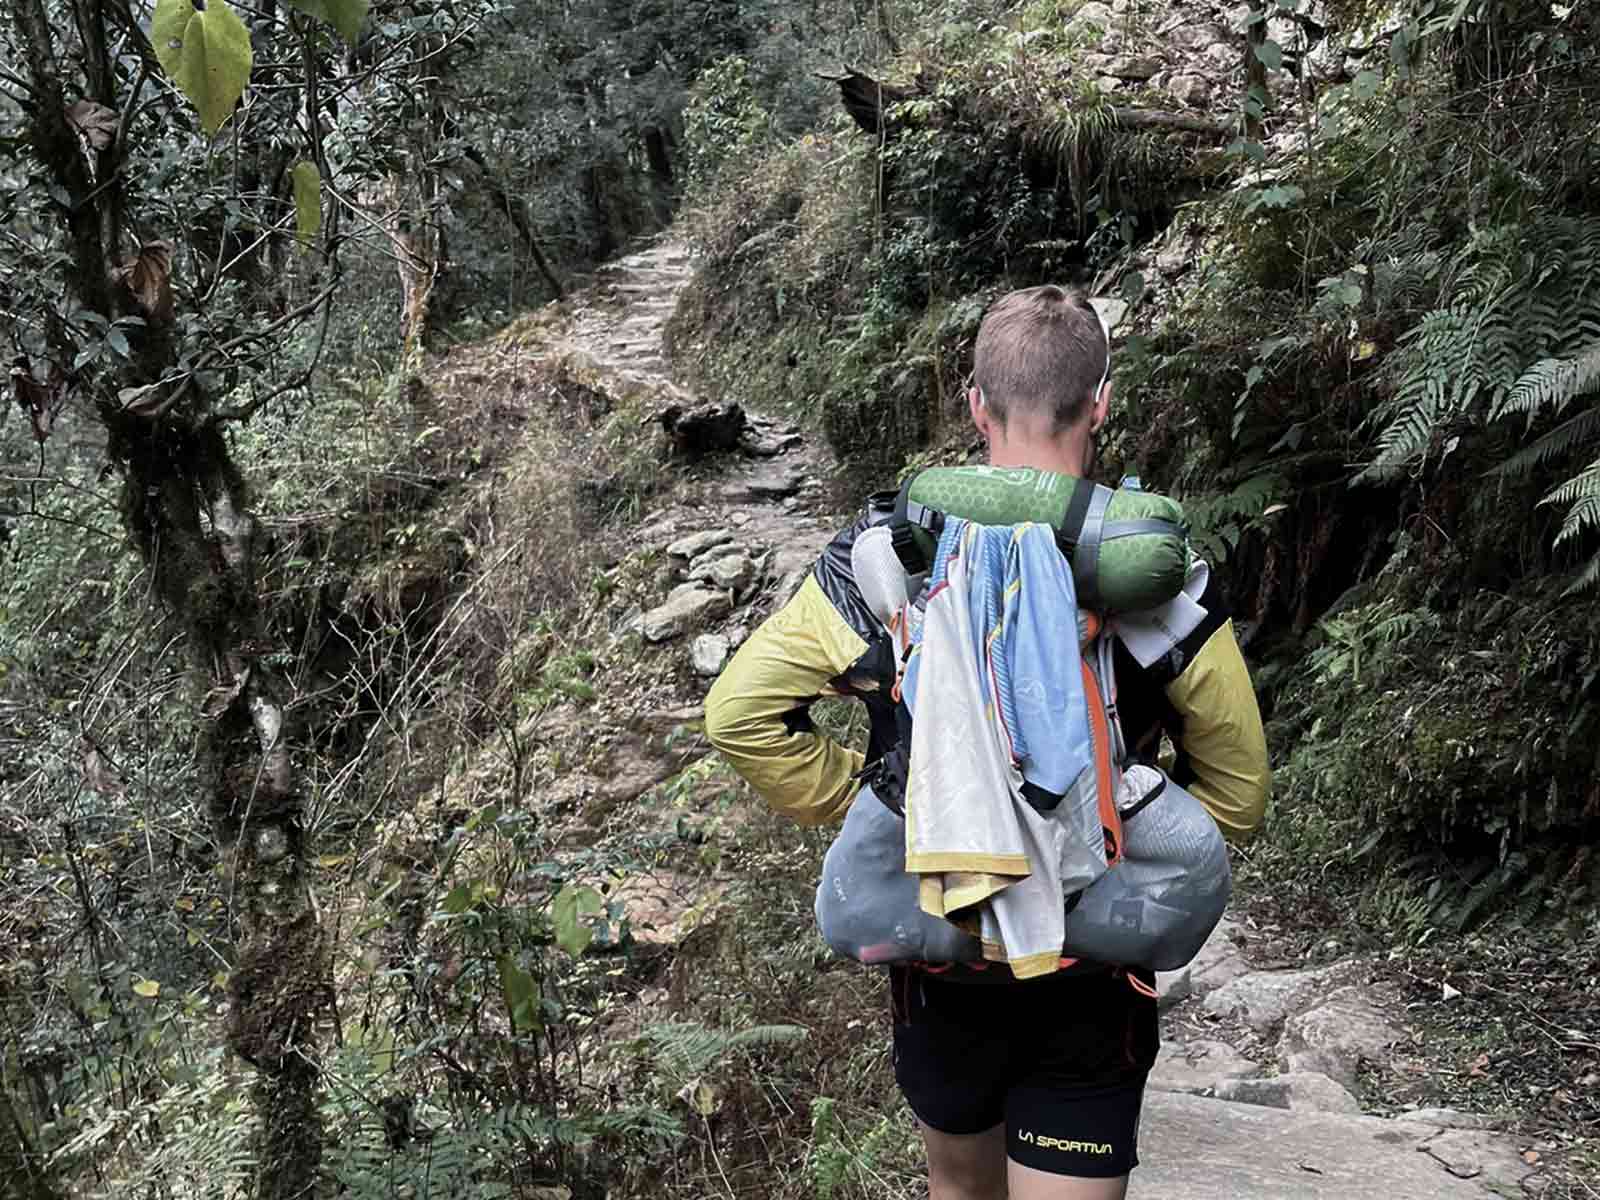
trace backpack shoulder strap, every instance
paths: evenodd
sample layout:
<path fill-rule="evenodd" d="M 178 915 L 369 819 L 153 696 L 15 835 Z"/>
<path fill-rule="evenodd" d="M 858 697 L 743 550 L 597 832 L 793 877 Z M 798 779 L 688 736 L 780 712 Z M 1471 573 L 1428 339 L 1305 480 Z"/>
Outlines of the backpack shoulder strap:
<path fill-rule="evenodd" d="M 945 514 L 910 499 L 910 492 L 916 478 L 913 474 L 898 491 L 889 525 L 891 540 L 895 553 L 908 574 L 916 575 L 925 572 L 931 567 L 933 557 L 927 546 L 928 541 L 936 546 L 945 524 Z"/>

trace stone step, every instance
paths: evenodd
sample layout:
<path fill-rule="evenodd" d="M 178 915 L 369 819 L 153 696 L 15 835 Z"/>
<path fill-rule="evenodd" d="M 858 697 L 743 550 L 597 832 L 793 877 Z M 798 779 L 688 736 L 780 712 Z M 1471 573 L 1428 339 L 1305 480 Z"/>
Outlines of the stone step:
<path fill-rule="evenodd" d="M 600 356 L 596 360 L 597 365 L 619 371 L 627 370 L 635 372 L 643 371 L 649 374 L 665 373 L 667 366 L 665 360 L 658 358 Z"/>
<path fill-rule="evenodd" d="M 606 282 L 616 289 L 629 285 L 680 286 L 690 278 L 692 273 L 686 270 L 666 270 L 651 268 L 632 268 L 620 269 L 614 264 L 609 268 L 601 268 L 602 272 L 608 277 Z"/>
<path fill-rule="evenodd" d="M 1460 1200 L 1522 1194 L 1521 1183 L 1536 1172 L 1523 1162 L 1513 1139 L 1498 1133 L 1437 1128 L 1424 1123 L 1271 1108 L 1169 1092 L 1148 1092 L 1145 1097 L 1139 1139 L 1140 1165 L 1133 1174 L 1133 1190 L 1140 1195 L 1181 1197 L 1185 1200 L 1359 1200 Z"/>

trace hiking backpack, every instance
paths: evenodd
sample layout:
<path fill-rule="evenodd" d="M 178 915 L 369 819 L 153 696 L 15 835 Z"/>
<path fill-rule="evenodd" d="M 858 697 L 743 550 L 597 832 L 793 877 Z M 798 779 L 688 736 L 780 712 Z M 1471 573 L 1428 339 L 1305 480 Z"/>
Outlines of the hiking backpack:
<path fill-rule="evenodd" d="M 949 517 L 986 525 L 1049 524 L 1080 596 L 1078 641 L 1084 713 L 1093 757 L 1092 788 L 1074 789 L 1063 810 L 1063 794 L 1022 778 L 1021 796 L 1045 821 L 1066 821 L 1080 842 L 1097 833 L 1101 860 L 1062 898 L 1067 922 L 1063 966 L 1075 959 L 1167 969 L 1189 960 L 1219 918 L 1230 888 L 1227 860 L 1219 832 L 1198 801 L 1153 765 L 1130 763 L 1117 718 L 1108 616 L 1131 607 L 1154 610 L 1182 591 L 1191 565 L 1182 513 L 1174 501 L 1137 490 L 1137 483 L 1114 490 L 1047 472 L 980 467 L 930 470 L 912 479 L 900 490 L 890 522 L 861 532 L 851 553 L 856 583 L 888 635 L 894 652 L 893 737 L 876 732 L 873 755 L 861 774 L 864 787 L 825 861 L 815 909 L 824 937 L 836 951 L 861 961 L 980 962 L 984 943 L 970 931 L 923 909 L 920 878 L 906 870 L 907 829 L 903 818 L 913 742 L 912 708 L 901 690 L 917 649 L 919 620 L 929 597 L 928 576 Z"/>

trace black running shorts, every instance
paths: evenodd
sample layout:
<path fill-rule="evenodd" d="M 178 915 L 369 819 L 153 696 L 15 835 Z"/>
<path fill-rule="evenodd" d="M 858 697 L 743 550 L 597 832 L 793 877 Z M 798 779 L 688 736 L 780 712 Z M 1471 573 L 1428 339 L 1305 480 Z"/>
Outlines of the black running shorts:
<path fill-rule="evenodd" d="M 1121 973 L 1097 972 L 1000 983 L 954 982 L 915 968 L 895 967 L 890 970 L 896 1078 L 915 1116 L 934 1131 L 959 1135 L 974 1134 L 1005 1124 L 1009 1158 L 1024 1166 L 1062 1176 L 1116 1178 L 1137 1165 L 1137 1131 L 1146 1077 L 1155 1060 L 1159 1041 L 1156 999 L 1139 993 Z"/>

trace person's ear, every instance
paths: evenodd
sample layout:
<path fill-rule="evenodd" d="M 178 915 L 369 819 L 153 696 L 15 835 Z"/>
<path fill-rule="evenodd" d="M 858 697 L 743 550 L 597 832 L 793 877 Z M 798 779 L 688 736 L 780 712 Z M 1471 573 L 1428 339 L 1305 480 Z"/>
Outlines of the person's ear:
<path fill-rule="evenodd" d="M 969 409 L 973 423 L 980 435 L 987 441 L 991 438 L 992 417 L 987 408 L 982 392 L 977 386 L 968 389 Z"/>
<path fill-rule="evenodd" d="M 1091 434 L 1098 433 L 1108 417 L 1111 400 L 1113 384 L 1108 379 L 1100 390 L 1092 406 L 1090 429 Z"/>

